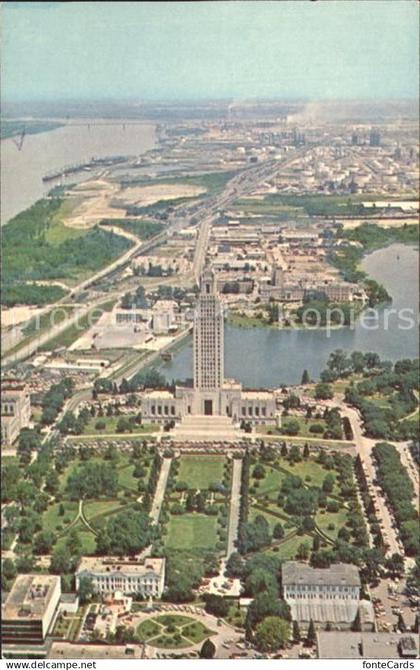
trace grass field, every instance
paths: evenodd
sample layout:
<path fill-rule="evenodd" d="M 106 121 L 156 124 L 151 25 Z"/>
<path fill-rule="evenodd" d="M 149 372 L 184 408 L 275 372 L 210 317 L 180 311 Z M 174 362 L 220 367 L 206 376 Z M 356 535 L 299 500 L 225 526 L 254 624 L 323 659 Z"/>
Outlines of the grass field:
<path fill-rule="evenodd" d="M 178 516 L 171 516 L 168 525 L 168 532 L 165 543 L 168 549 L 194 549 L 201 548 L 214 549 L 218 540 L 217 531 L 217 517 L 209 516 L 202 514 L 194 513 L 192 514 L 185 514 Z"/>
<path fill-rule="evenodd" d="M 277 546 L 271 548 L 264 552 L 269 555 L 274 555 L 286 560 L 293 559 L 296 557 L 296 554 L 301 544 L 307 544 L 311 549 L 312 545 L 312 538 L 308 535 L 296 535 L 282 543 Z"/>
<path fill-rule="evenodd" d="M 328 471 L 312 459 L 307 459 L 293 465 L 287 462 L 281 462 L 281 466 L 291 474 L 299 476 L 303 479 L 304 482 L 312 486 L 321 486 L 323 481 L 328 473 Z M 305 479 L 310 476 L 310 480 Z M 333 470 L 331 474 L 335 474 Z"/>
<path fill-rule="evenodd" d="M 90 521 L 101 515 L 106 514 L 112 511 L 117 511 L 122 505 L 121 501 L 114 499 L 109 500 L 94 501 L 88 502 L 83 505 L 83 509 L 84 515 L 88 521 Z"/>
<path fill-rule="evenodd" d="M 120 452 L 118 462 L 114 465 L 118 473 L 119 490 L 114 498 L 106 498 L 83 501 L 82 516 L 76 521 L 79 511 L 79 501 L 71 501 L 66 499 L 66 486 L 69 476 L 84 463 L 79 459 L 74 459 L 59 476 L 59 491 L 62 497 L 61 502 L 55 502 L 50 504 L 42 516 L 43 529 L 51 531 L 57 536 L 56 546 L 65 546 L 67 534 L 70 528 L 74 528 L 77 532 L 82 545 L 82 551 L 86 554 L 94 554 L 96 549 L 95 535 L 87 526 L 83 519 L 95 530 L 100 522 L 109 516 L 117 513 L 121 510 L 126 510 L 127 512 L 138 496 L 138 485 L 139 479 L 133 476 L 134 466 L 128 454 Z M 150 455 L 145 455 L 140 461 L 145 471 L 144 480 L 147 483 L 150 473 L 151 459 Z M 92 456 L 89 462 L 98 464 L 105 461 L 101 456 Z M 60 514 L 61 505 L 64 509 L 64 514 Z"/>
<path fill-rule="evenodd" d="M 60 507 L 60 503 L 53 503 L 43 512 L 42 519 L 43 529 L 56 533 L 62 532 L 76 517 L 78 510 L 78 503 L 73 501 L 63 501 L 64 510 L 64 515 L 60 515 L 59 511 Z"/>
<path fill-rule="evenodd" d="M 265 475 L 264 479 L 256 480 L 252 477 L 253 467 L 251 467 L 251 481 L 253 485 L 257 480 L 258 482 L 258 486 L 256 494 L 259 496 L 273 491 L 276 497 L 279 490 L 282 482 L 286 475 L 282 472 L 268 466 L 264 465 L 266 475 Z"/>
<path fill-rule="evenodd" d="M 322 531 L 332 539 L 335 540 L 339 531 L 341 527 L 345 525 L 347 518 L 346 510 L 342 509 L 335 513 L 327 512 L 323 513 L 319 511 L 316 516 L 315 519 L 317 525 L 320 529 Z M 327 527 L 331 524 L 334 524 L 334 529 Z"/>
<path fill-rule="evenodd" d="M 225 460 L 223 456 L 189 455 L 183 455 L 180 459 L 180 466 L 177 478 L 179 481 L 186 482 L 190 487 L 200 489 L 208 489 L 211 483 L 220 482 L 223 477 L 223 468 Z"/>

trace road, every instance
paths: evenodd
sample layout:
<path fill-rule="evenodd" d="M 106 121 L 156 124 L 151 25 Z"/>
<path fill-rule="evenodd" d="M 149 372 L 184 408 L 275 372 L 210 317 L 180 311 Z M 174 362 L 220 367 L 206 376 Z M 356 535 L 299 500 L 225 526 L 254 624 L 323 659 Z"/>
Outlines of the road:
<path fill-rule="evenodd" d="M 150 516 L 154 524 L 157 524 L 159 519 L 161 509 L 163 502 L 171 464 L 172 460 L 171 458 L 163 458 L 155 493 L 150 513 Z"/>
<path fill-rule="evenodd" d="M 271 178 L 280 170 L 286 168 L 298 158 L 302 157 L 309 150 L 305 148 L 296 151 L 289 157 L 283 160 L 277 160 L 271 159 L 252 167 L 247 168 L 231 179 L 220 194 L 207 199 L 194 214 L 195 219 L 199 214 L 200 220 L 193 262 L 193 269 L 196 282 L 198 284 L 205 264 L 206 254 L 211 228 L 211 224 L 216 218 L 221 210 L 239 198 L 249 194 L 255 189 L 258 184 Z"/>
<path fill-rule="evenodd" d="M 402 544 L 398 538 L 396 528 L 394 528 L 394 519 L 386 503 L 386 500 L 380 487 L 374 484 L 376 480 L 376 470 L 372 450 L 377 441 L 364 436 L 361 416 L 357 410 L 340 402 L 340 409 L 342 416 L 347 416 L 351 425 L 353 433 L 353 440 L 356 446 L 356 451 L 360 456 L 363 463 L 367 479 L 369 492 L 373 499 L 382 528 L 382 532 L 386 546 L 388 544 L 387 555 L 391 555 L 395 553 L 404 555 L 404 550 Z"/>
<path fill-rule="evenodd" d="M 235 544 L 237 539 L 239 524 L 240 502 L 241 475 L 242 473 L 242 459 L 233 458 L 232 481 L 230 503 L 230 511 L 228 533 L 226 559 L 226 561 L 235 550 Z"/>

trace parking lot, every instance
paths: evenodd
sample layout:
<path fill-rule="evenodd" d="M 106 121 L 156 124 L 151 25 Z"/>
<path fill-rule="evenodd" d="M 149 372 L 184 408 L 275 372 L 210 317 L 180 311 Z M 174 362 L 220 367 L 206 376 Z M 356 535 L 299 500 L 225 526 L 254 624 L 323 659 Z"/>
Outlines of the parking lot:
<path fill-rule="evenodd" d="M 396 626 L 398 621 L 398 615 L 401 614 L 408 629 L 410 629 L 414 624 L 418 607 L 410 603 L 409 597 L 403 592 L 405 588 L 405 579 L 393 580 L 389 578 L 380 580 L 378 586 L 370 589 L 372 600 L 374 603 L 376 619 L 378 631 L 383 630 L 388 630 L 392 632 Z"/>

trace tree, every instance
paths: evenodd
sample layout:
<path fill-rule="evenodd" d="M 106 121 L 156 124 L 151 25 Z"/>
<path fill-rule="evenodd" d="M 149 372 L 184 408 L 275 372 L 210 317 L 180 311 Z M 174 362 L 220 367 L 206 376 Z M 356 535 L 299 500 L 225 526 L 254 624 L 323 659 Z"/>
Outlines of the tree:
<path fill-rule="evenodd" d="M 293 640 L 295 643 L 299 643 L 301 638 L 300 629 L 297 620 L 294 620 L 293 623 Z"/>
<path fill-rule="evenodd" d="M 118 473 L 115 468 L 111 463 L 100 463 L 88 462 L 81 465 L 72 472 L 68 478 L 66 486 L 66 490 L 71 500 L 77 500 L 87 498 L 96 498 L 105 495 L 109 497 L 115 496 L 118 491 Z"/>
<path fill-rule="evenodd" d="M 284 529 L 281 523 L 279 522 L 277 523 L 276 523 L 273 529 L 273 538 L 278 540 L 283 538 L 285 533 L 284 534 Z"/>
<path fill-rule="evenodd" d="M 35 554 L 48 554 L 55 541 L 55 534 L 49 531 L 45 530 L 35 535 L 34 539 L 33 550 Z"/>
<path fill-rule="evenodd" d="M 257 479 L 264 479 L 266 473 L 264 467 L 259 463 L 254 467 L 253 472 L 253 477 Z"/>
<path fill-rule="evenodd" d="M 79 581 L 78 593 L 81 605 L 88 603 L 94 595 L 94 587 L 93 582 L 91 577 L 86 576 L 82 576 Z"/>
<path fill-rule="evenodd" d="M 311 619 L 309 623 L 309 625 L 306 639 L 306 643 L 309 647 L 310 646 L 314 645 L 316 641 L 316 631 L 314 623 L 312 619 Z"/>
<path fill-rule="evenodd" d="M 200 658 L 207 659 L 213 659 L 216 651 L 216 648 L 213 642 L 208 638 L 204 642 L 201 648 L 200 653 Z"/>
<path fill-rule="evenodd" d="M 108 519 L 105 525 L 99 532 L 97 540 L 97 549 L 99 553 L 104 554 L 111 552 L 118 555 L 123 554 L 133 555 L 137 553 L 153 542 L 156 535 L 156 530 L 152 524 L 149 515 L 142 511 L 132 511 L 129 516 L 123 512 L 115 515 Z"/>
<path fill-rule="evenodd" d="M 296 558 L 299 560 L 307 560 L 309 556 L 310 550 L 309 546 L 306 542 L 299 544 L 296 554 Z"/>
<path fill-rule="evenodd" d="M 70 572 L 74 566 L 68 551 L 65 547 L 59 547 L 61 546 L 55 548 L 51 558 L 50 571 L 54 574 L 61 574 Z"/>
<path fill-rule="evenodd" d="M 304 385 L 309 384 L 310 382 L 310 377 L 307 369 L 304 369 L 301 380 L 301 384 Z"/>
<path fill-rule="evenodd" d="M 225 617 L 228 613 L 230 606 L 229 601 L 221 596 L 214 594 L 209 594 L 207 592 L 204 596 L 205 604 L 205 611 L 219 618 Z"/>
<path fill-rule="evenodd" d="M 75 528 L 71 528 L 67 536 L 65 545 L 71 557 L 79 557 L 82 552 L 82 546 L 79 535 Z"/>
<path fill-rule="evenodd" d="M 245 592 L 252 596 L 256 596 L 259 593 L 270 591 L 275 594 L 278 590 L 278 584 L 275 576 L 270 572 L 261 568 L 257 568 L 250 573 L 245 582 Z"/>
<path fill-rule="evenodd" d="M 334 393 L 333 388 L 329 384 L 321 382 L 322 383 L 318 383 L 315 387 L 315 394 L 314 394 L 316 399 L 322 399 L 326 400 L 331 399 L 334 397 Z"/>
<path fill-rule="evenodd" d="M 245 563 L 243 557 L 237 552 L 233 552 L 228 559 L 226 563 L 226 567 L 225 572 L 227 576 L 241 578 L 244 574 Z"/>
<path fill-rule="evenodd" d="M 1 567 L 2 573 L 2 577 L 3 577 L 7 580 L 11 580 L 15 578 L 17 573 L 15 564 L 14 563 L 10 558 L 5 558 L 2 562 Z"/>
<path fill-rule="evenodd" d="M 289 639 L 290 633 L 290 626 L 289 622 L 276 616 L 271 616 L 266 618 L 260 623 L 256 627 L 254 640 L 256 648 L 264 652 L 273 652 L 284 646 Z"/>
<path fill-rule="evenodd" d="M 300 449 L 298 445 L 292 445 L 289 452 L 289 461 L 292 463 L 296 463 L 301 461 L 302 459 Z"/>
<path fill-rule="evenodd" d="M 329 472 L 324 479 L 322 486 L 322 490 L 326 493 L 332 493 L 334 487 L 335 481 L 335 476 L 330 473 Z"/>
<path fill-rule="evenodd" d="M 298 434 L 300 429 L 300 425 L 298 421 L 294 419 L 287 420 L 289 421 L 283 423 L 283 432 L 288 435 L 296 435 Z"/>
<path fill-rule="evenodd" d="M 386 569 L 390 572 L 393 577 L 400 577 L 404 574 L 405 568 L 404 561 L 404 557 L 397 553 L 395 553 L 385 561 L 385 565 Z"/>
<path fill-rule="evenodd" d="M 116 428 L 117 433 L 124 433 L 128 431 L 130 432 L 132 431 L 132 427 L 128 419 L 124 417 L 121 417 L 118 421 Z"/>

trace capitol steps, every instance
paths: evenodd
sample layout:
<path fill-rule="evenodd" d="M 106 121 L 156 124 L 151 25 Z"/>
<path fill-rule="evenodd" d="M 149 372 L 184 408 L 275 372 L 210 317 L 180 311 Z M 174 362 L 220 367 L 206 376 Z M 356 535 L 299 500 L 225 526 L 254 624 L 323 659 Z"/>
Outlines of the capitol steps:
<path fill-rule="evenodd" d="M 244 437 L 244 432 L 237 428 L 231 418 L 226 416 L 213 415 L 209 416 L 205 415 L 187 415 L 182 420 L 171 432 L 170 436 L 174 441 L 183 442 L 212 441 L 237 441 Z"/>

